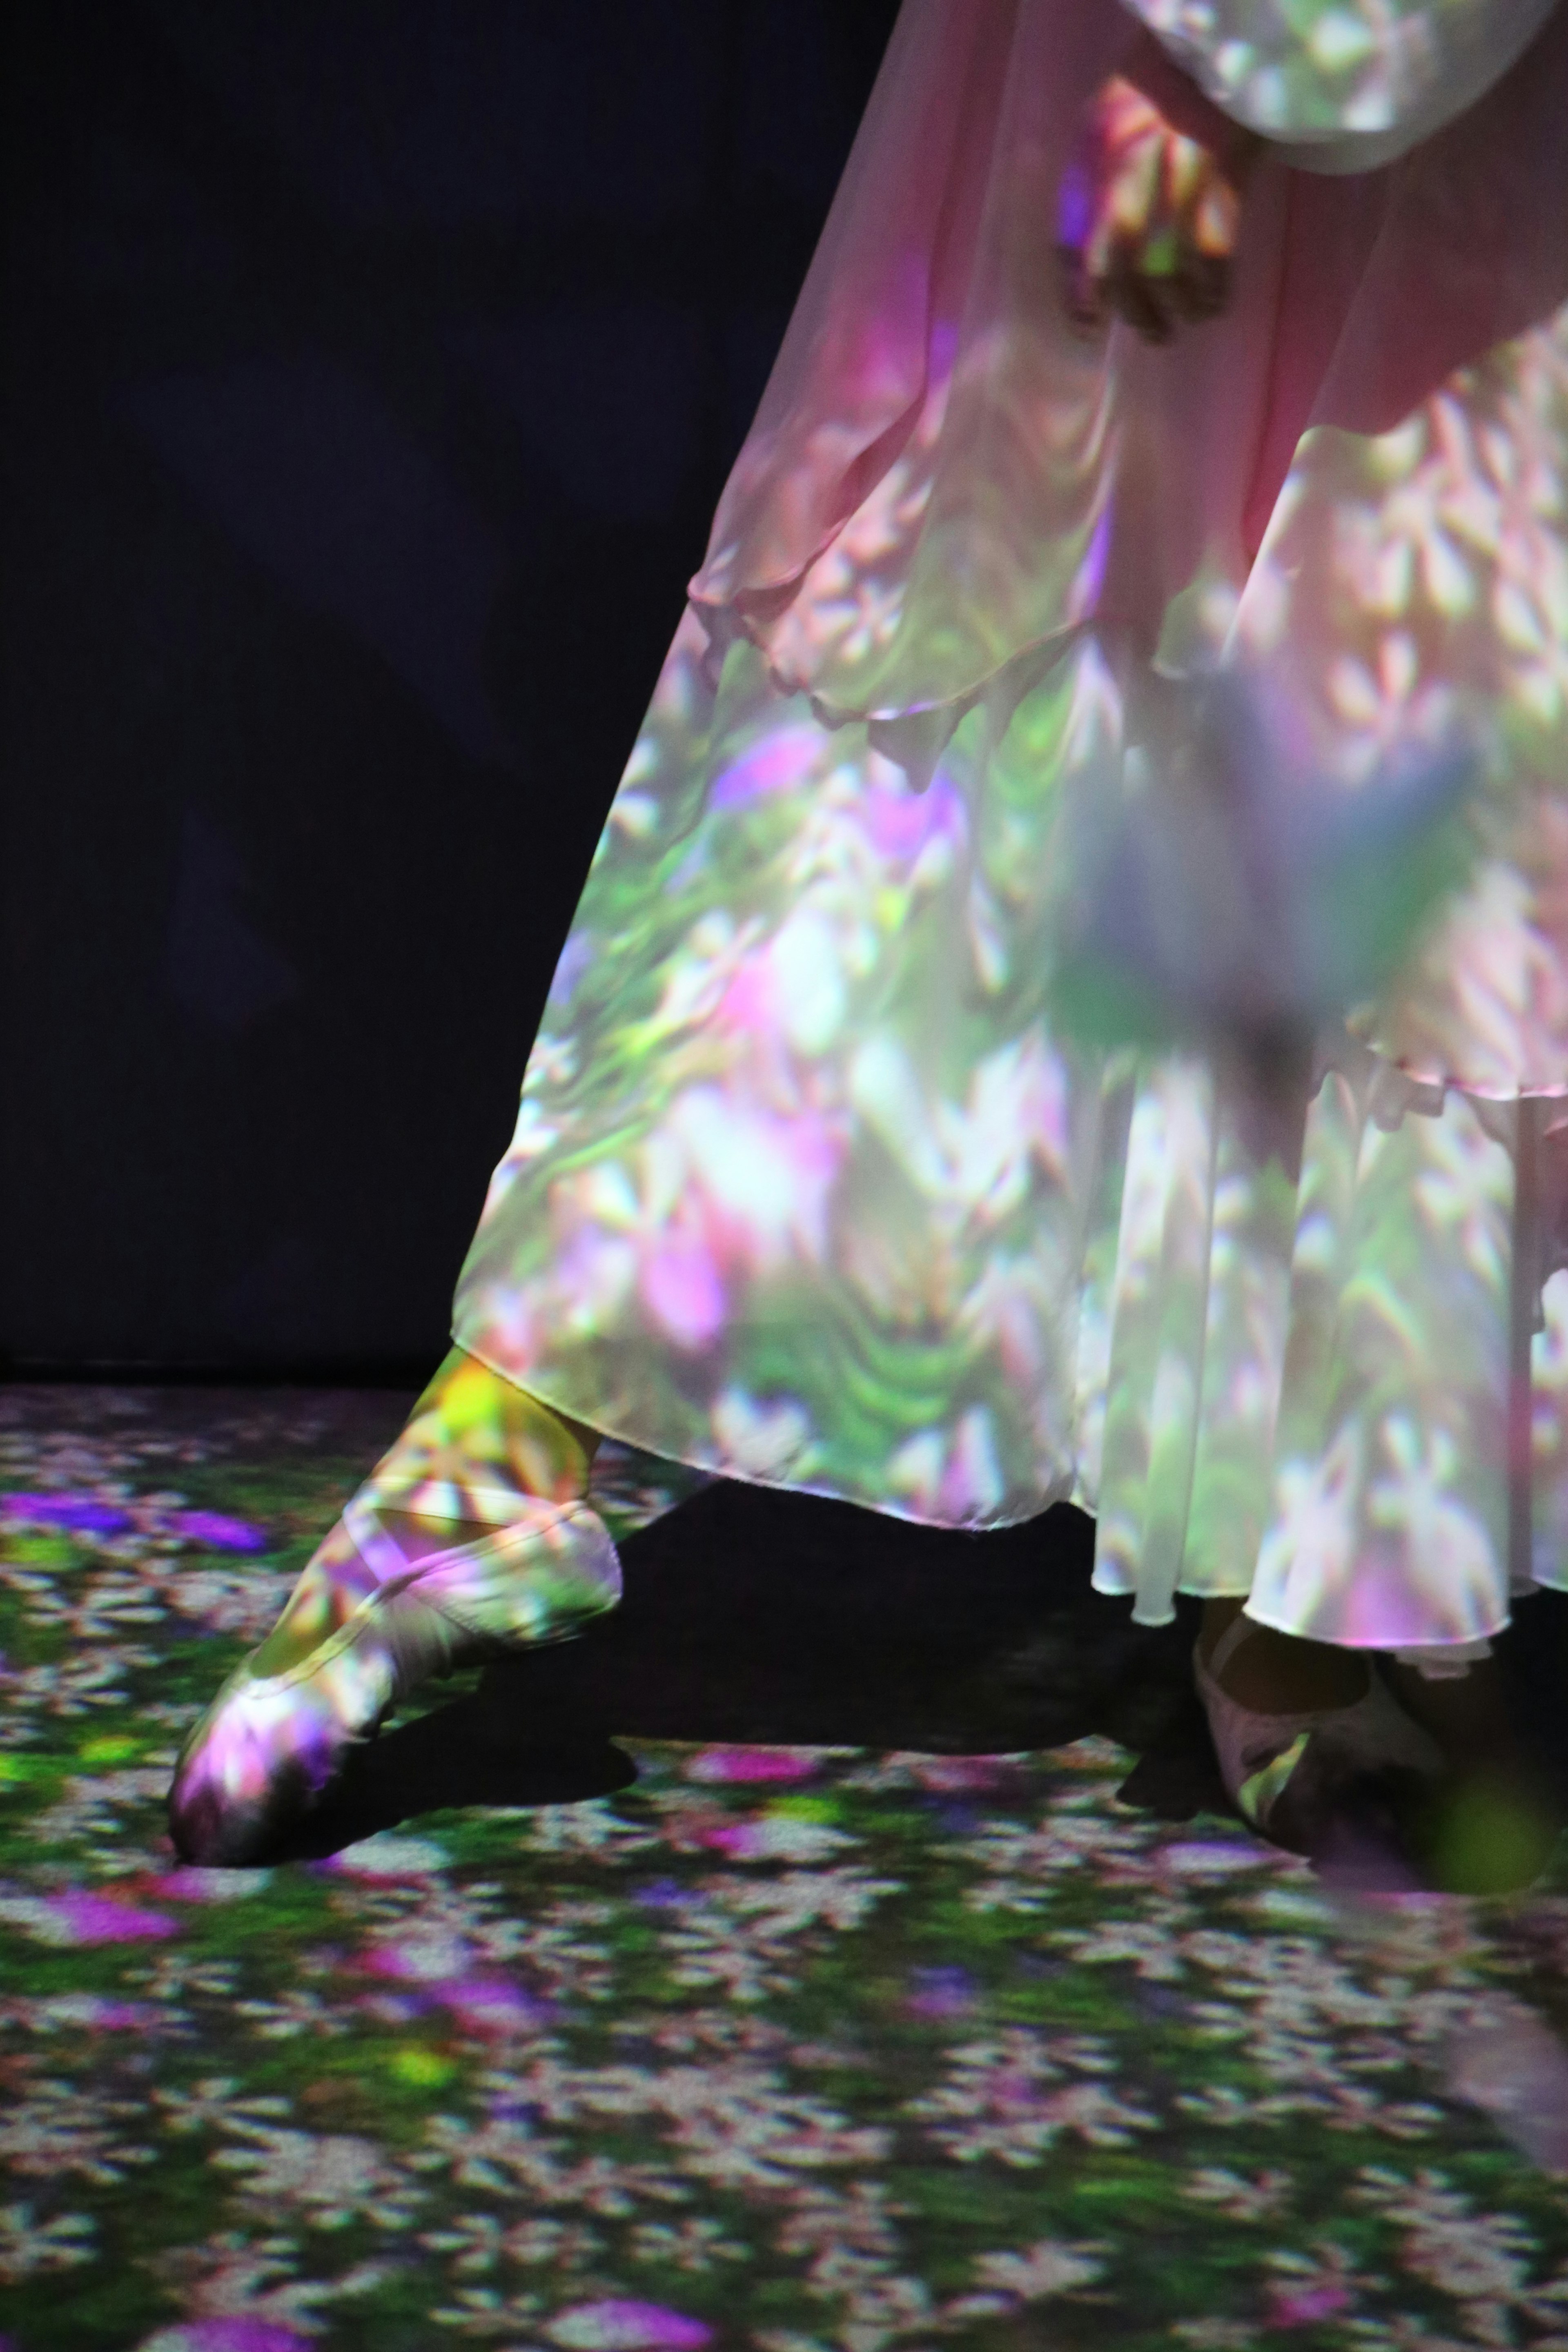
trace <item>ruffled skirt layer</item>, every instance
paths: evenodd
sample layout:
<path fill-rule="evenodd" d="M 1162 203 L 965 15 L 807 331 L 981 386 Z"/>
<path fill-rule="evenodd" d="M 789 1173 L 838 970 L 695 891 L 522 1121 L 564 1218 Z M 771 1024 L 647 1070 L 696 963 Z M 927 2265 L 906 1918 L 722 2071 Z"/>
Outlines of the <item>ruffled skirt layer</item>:
<path fill-rule="evenodd" d="M 1099 1580 L 1158 1622 L 1178 1591 L 1250 1593 L 1253 1612 L 1290 1631 L 1373 1646 L 1473 1641 L 1504 1622 L 1511 1586 L 1555 1578 L 1568 1508 L 1568 1315 L 1560 1255 L 1568 1037 L 1568 13 L 1477 106 L 1389 169 L 1329 181 L 1263 162 L 1249 182 L 1229 314 L 1162 350 L 1075 339 L 1055 297 L 1055 201 L 1089 96 L 1136 33 L 1116 0 L 927 0 L 905 12 L 599 848 L 458 1297 L 457 1339 L 502 1372 L 595 1426 L 687 1463 L 963 1528 L 997 1526 L 1072 1496 L 1100 1514 Z M 1479 761 L 1466 814 L 1468 880 L 1415 950 L 1332 1035 L 1270 1123 L 1203 1055 L 1096 1048 L 1064 1021 L 1060 971 L 1082 887 L 1082 819 L 1178 734 L 1188 681 L 1239 662 L 1286 708 L 1330 829 L 1350 839 L 1389 755 L 1467 740 Z M 1379 882 L 1347 892 L 1366 938 L 1400 915 L 1387 856 Z"/>
<path fill-rule="evenodd" d="M 1474 1641 L 1506 1622 L 1510 1585 L 1554 1580 L 1568 1500 L 1568 1281 L 1546 1283 L 1556 1153 L 1549 1104 L 1495 1099 L 1409 1077 L 1343 1034 L 1287 1119 L 1260 1135 L 1251 1106 L 1200 1055 L 1092 1050 L 1058 1033 L 1051 983 L 1072 868 L 1062 848 L 1074 793 L 1123 730 L 1126 665 L 1092 633 L 963 719 L 923 791 L 872 745 L 865 724 L 828 725 L 773 683 L 754 647 L 732 645 L 713 684 L 703 630 L 687 616 L 607 824 L 528 1069 L 516 1138 L 497 1172 L 458 1297 L 458 1342 L 565 1412 L 668 1458 L 955 1527 L 997 1527 L 1069 1496 L 1100 1515 L 1097 1580 L 1158 1622 L 1178 1591 L 1251 1594 L 1253 1613 L 1294 1633 L 1375 1646 Z"/>

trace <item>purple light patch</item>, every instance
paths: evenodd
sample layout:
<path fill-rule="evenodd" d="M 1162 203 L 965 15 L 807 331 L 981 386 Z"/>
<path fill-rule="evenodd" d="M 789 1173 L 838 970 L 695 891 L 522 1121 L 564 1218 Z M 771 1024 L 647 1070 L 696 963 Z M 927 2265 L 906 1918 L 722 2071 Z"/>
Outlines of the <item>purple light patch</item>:
<path fill-rule="evenodd" d="M 1114 513 L 1113 504 L 1108 500 L 1098 517 L 1073 584 L 1071 609 L 1075 616 L 1086 616 L 1097 608 L 1104 583 L 1109 558 Z"/>
<path fill-rule="evenodd" d="M 1268 1857 L 1251 1842 L 1239 1839 L 1225 1840 L 1187 1839 L 1175 1842 L 1159 1850 L 1158 1861 L 1165 1868 L 1176 1874 L 1196 1875 L 1226 1875 L 1265 1866 Z"/>
<path fill-rule="evenodd" d="M 691 1349 L 704 1346 L 722 1326 L 727 1311 L 727 1297 L 712 1258 L 700 1242 L 678 1235 L 659 1247 L 648 1259 L 643 1270 L 641 1290 L 649 1309 L 677 1345 Z"/>
<path fill-rule="evenodd" d="M 734 1859 L 747 1860 L 765 1857 L 771 1850 L 768 1824 L 764 1822 L 743 1822 L 719 1825 L 705 1833 L 701 1842 L 705 1846 Z"/>
<path fill-rule="evenodd" d="M 178 1923 L 166 1914 L 142 1910 L 109 1896 L 80 1890 L 53 1898 L 49 1906 L 68 1928 L 73 1941 L 80 1945 L 163 1939 L 179 1932 Z"/>
<path fill-rule="evenodd" d="M 1080 250 L 1087 239 L 1092 218 L 1092 195 L 1089 175 L 1081 164 L 1072 163 L 1063 173 L 1058 186 L 1057 231 L 1058 244 L 1072 251 Z"/>
<path fill-rule="evenodd" d="M 976 2005 L 976 1983 L 967 1971 L 956 1966 L 917 1969 L 911 1972 L 911 1989 L 904 2004 L 907 2013 L 921 2020 L 940 2021 L 968 2014 Z"/>
<path fill-rule="evenodd" d="M 924 793 L 867 786 L 860 798 L 860 814 L 865 832 L 881 856 L 911 862 L 932 838 L 945 835 L 955 847 L 961 847 L 967 835 L 967 820 L 962 797 L 940 769 Z"/>
<path fill-rule="evenodd" d="M 594 945 L 590 935 L 574 930 L 563 949 L 556 968 L 550 992 L 549 1002 L 552 1008 L 560 1008 L 567 1003 L 574 991 L 578 980 L 594 961 Z"/>
<path fill-rule="evenodd" d="M 503 1979 L 476 1976 L 442 1990 L 437 1996 L 470 2030 L 502 2033 L 534 2029 L 551 2019 L 555 2013 L 550 2005 L 540 2001 Z"/>
<path fill-rule="evenodd" d="M 266 1549 L 265 1532 L 245 1521 L 216 1512 L 196 1511 L 177 1513 L 167 1522 L 172 1531 L 187 1540 L 215 1549 L 251 1553 Z"/>
<path fill-rule="evenodd" d="M 818 1769 L 818 1759 L 801 1750 L 742 1747 L 715 1747 L 703 1749 L 688 1767 L 688 1778 L 701 1782 L 739 1784 L 795 1781 L 814 1777 Z"/>
<path fill-rule="evenodd" d="M 8 1516 L 36 1526 L 58 1528 L 68 1532 L 97 1533 L 119 1532 L 132 1526 L 131 1514 L 123 1508 L 89 1495 L 68 1493 L 47 1495 L 11 1492 L 0 1496 L 0 1506 Z"/>
<path fill-rule="evenodd" d="M 359 2011 L 384 2023 L 399 2026 L 414 2023 L 429 2013 L 435 2003 L 427 1998 L 412 1995 L 395 1995 L 377 1993 L 359 1996 L 353 2004 Z"/>
<path fill-rule="evenodd" d="M 0 1496 L 0 1510 L 9 1518 L 24 1524 L 77 1534 L 110 1534 L 124 1532 L 137 1524 L 132 1509 L 79 1491 L 47 1494 L 11 1491 Z M 253 1553 L 265 1549 L 267 1538 L 262 1529 L 226 1514 L 199 1510 L 171 1513 L 150 1512 L 142 1524 L 207 1548 Z"/>
<path fill-rule="evenodd" d="M 629 2299 L 612 2298 L 571 2307 L 558 2315 L 546 2330 L 553 2342 L 572 2352 L 698 2352 L 712 2341 L 713 2330 L 701 2321 L 663 2306 Z"/>
<path fill-rule="evenodd" d="M 945 1801 L 933 1801 L 935 1822 L 945 1834 L 967 1837 L 975 1831 L 982 1817 L 973 1806 Z"/>
<path fill-rule="evenodd" d="M 1313 2326 L 1345 2311 L 1354 2299 L 1346 2285 L 1337 2281 L 1329 2281 L 1310 2287 L 1283 2290 L 1277 2285 L 1270 2288 L 1270 2325 L 1277 2328 Z"/>
<path fill-rule="evenodd" d="M 657 1909 L 671 1909 L 679 1907 L 686 1898 L 683 1888 L 678 1881 L 666 1877 L 649 1882 L 636 1891 L 635 1899 L 642 1906 Z"/>
<path fill-rule="evenodd" d="M 1019 1784 L 1023 1778 L 1016 1764 L 1009 1759 L 983 1755 L 921 1758 L 917 1776 L 926 1789 L 956 1793 L 990 1792 Z"/>
<path fill-rule="evenodd" d="M 157 2341 L 170 2352 L 306 2352 L 310 2340 L 289 2326 L 269 2320 L 239 2315 L 196 2321 L 160 2334 Z"/>
<path fill-rule="evenodd" d="M 715 781 L 710 795 L 710 806 L 734 809 L 795 788 L 808 779 L 823 753 L 823 736 L 814 728 L 795 727 L 766 735 L 740 757 Z"/>
<path fill-rule="evenodd" d="M 71 2020 L 94 2032 L 136 2031 L 144 2032 L 156 2028 L 160 2021 L 161 2012 L 154 2005 L 93 1999 L 84 2003 L 81 2009 L 71 2012 Z M 0 2338 L 0 2352 L 4 2352 L 4 2340 Z"/>

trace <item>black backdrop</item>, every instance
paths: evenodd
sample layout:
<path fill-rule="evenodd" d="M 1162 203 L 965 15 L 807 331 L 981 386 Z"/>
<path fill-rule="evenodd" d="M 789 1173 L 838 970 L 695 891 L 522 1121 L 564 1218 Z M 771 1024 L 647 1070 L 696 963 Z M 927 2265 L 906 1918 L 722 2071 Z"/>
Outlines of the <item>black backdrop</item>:
<path fill-rule="evenodd" d="M 3 583 L 5 981 L 1 1347 L 12 1370 L 139 1365 L 348 1377 L 418 1375 L 442 1349 L 452 1279 L 513 1115 L 523 1061 L 589 855 L 827 205 L 896 10 L 889 0 L 12 0 L 7 13 Z"/>

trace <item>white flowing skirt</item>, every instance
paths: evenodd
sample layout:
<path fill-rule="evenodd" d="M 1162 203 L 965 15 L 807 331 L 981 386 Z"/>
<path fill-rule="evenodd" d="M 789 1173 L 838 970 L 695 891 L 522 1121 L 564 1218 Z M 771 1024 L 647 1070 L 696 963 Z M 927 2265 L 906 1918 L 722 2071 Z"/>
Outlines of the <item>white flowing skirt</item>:
<path fill-rule="evenodd" d="M 1521 1582 L 1558 1580 L 1568 1502 L 1568 1306 L 1563 1278 L 1568 1082 L 1568 11 L 1482 100 L 1387 169 L 1322 180 L 1266 157 L 1249 180 L 1228 315 L 1152 352 L 1121 330 L 1076 341 L 1055 297 L 1055 198 L 1088 98 L 1137 32 L 1112 0 L 920 0 L 904 11 L 789 332 L 600 844 L 458 1297 L 456 1338 L 500 1371 L 596 1427 L 685 1463 L 957 1527 L 995 1527 L 1072 1496 L 1100 1515 L 1097 1579 L 1158 1622 L 1178 1591 L 1249 1594 L 1252 1613 L 1293 1632 L 1371 1646 L 1470 1642 L 1498 1628 Z M 1084 807 L 1162 749 L 1163 709 L 1218 660 L 1247 664 L 1287 698 L 1330 805 L 1350 807 L 1390 752 L 1467 728 L 1486 751 L 1468 814 L 1468 879 L 1399 971 L 1328 1034 L 1270 1152 L 1247 1104 L 1200 1053 L 1094 1046 L 1063 1020 L 1058 982 L 1082 879 L 1069 844 Z"/>

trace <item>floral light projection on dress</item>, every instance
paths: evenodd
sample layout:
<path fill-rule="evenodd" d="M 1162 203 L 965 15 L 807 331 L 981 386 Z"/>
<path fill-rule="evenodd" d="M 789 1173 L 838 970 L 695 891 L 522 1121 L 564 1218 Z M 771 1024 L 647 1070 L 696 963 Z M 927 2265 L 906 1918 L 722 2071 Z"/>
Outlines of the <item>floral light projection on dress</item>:
<path fill-rule="evenodd" d="M 1340 1643 L 1458 1643 L 1496 1629 L 1531 1559 L 1518 1375 L 1540 1286 L 1557 1264 L 1568 1090 L 1568 282 L 1551 224 L 1568 229 L 1560 133 L 1568 42 L 1561 14 L 1515 71 L 1405 161 L 1357 181 L 1304 173 L 1265 153 L 1249 182 L 1228 316 L 1148 351 L 1123 330 L 1077 341 L 1056 297 L 1054 194 L 1089 98 L 1139 30 L 1118 7 L 962 6 L 909 9 L 597 852 L 458 1300 L 458 1342 L 560 1407 L 668 1457 L 955 1525 L 994 1525 L 1070 1494 L 1100 1514 L 1098 1580 L 1159 1621 L 1177 1591 L 1248 1592 L 1264 1620 Z M 1396 755 L 1471 746 L 1465 879 L 1392 983 L 1320 1032 L 1283 1150 L 1221 1054 L 1087 1040 L 1055 993 L 1087 884 L 1075 853 L 1084 809 L 1161 751 L 1184 698 L 1228 660 L 1247 663 L 1289 707 L 1327 809 L 1365 813 L 1367 856 L 1343 860 L 1345 929 L 1394 918 L 1400 858 L 1375 863 L 1375 784 Z M 1141 10 L 1178 57 L 1303 139 L 1439 121 L 1483 17 L 1503 55 L 1532 28 L 1530 8 L 1441 0 L 1425 8 Z M 1539 1337 L 1534 1573 L 1555 1579 L 1568 1507 L 1563 1317 L 1552 1285 Z M 1511 244 L 1497 225 L 1527 184 L 1538 199 Z M 1226 42 L 1243 12 L 1256 39 L 1244 71 Z"/>
<path fill-rule="evenodd" d="M 1221 106 L 1255 130 L 1288 142 L 1324 141 L 1352 149 L 1392 131 L 1401 145 L 1450 118 L 1494 80 L 1539 29 L 1555 0 L 1130 0 L 1145 20 Z"/>

